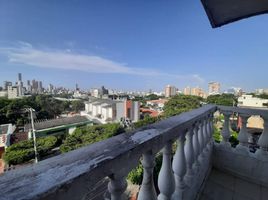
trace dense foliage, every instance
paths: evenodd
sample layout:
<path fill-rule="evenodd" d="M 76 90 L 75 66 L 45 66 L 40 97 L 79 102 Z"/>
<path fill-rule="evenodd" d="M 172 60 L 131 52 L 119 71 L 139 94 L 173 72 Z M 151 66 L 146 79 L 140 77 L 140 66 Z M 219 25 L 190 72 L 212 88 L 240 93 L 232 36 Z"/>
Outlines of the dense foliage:
<path fill-rule="evenodd" d="M 137 96 L 133 99 L 131 100 L 135 101 L 139 101 L 142 105 L 145 105 L 146 103 L 146 101 L 153 100 L 157 100 L 161 98 L 164 98 L 164 96 L 159 96 L 155 94 L 148 94 L 150 95 L 142 96 Z"/>
<path fill-rule="evenodd" d="M 84 106 L 83 101 L 71 101 L 73 102 L 65 101 L 60 101 L 54 98 L 50 95 L 35 95 L 19 99 L 14 99 L 0 98 L 0 124 L 9 123 L 17 124 L 18 125 L 22 125 L 29 121 L 29 113 L 26 112 L 25 108 L 32 107 L 36 112 L 36 117 L 39 119 L 47 119 L 54 118 L 59 115 L 67 111 L 77 111 L 84 110 Z"/>
<path fill-rule="evenodd" d="M 81 100 L 75 100 L 77 101 L 73 101 L 71 102 L 71 106 L 70 106 L 72 111 L 77 112 L 84 110 L 85 110 L 85 105 L 83 101 Z"/>
<path fill-rule="evenodd" d="M 90 144 L 106 139 L 124 132 L 124 129 L 118 123 L 114 123 L 112 124 L 98 125 L 92 126 L 88 126 L 84 128 L 77 128 L 74 132 L 73 134 L 67 136 L 66 139 L 60 147 L 61 152 L 67 152 L 81 147 Z"/>
<path fill-rule="evenodd" d="M 200 103 L 202 100 L 202 98 L 196 96 L 184 95 L 177 95 L 173 97 L 165 104 L 164 109 L 164 116 L 167 117 L 168 117 L 180 114 L 181 113 L 189 111 L 196 108 L 200 107 Z"/>
<path fill-rule="evenodd" d="M 12 165 L 20 164 L 31 161 L 34 157 L 34 149 L 33 140 L 26 140 L 28 141 L 23 141 L 12 145 L 6 149 L 6 151 L 4 155 L 4 159 L 7 164 Z M 38 154 L 41 159 L 46 156 L 48 156 L 51 152 L 51 150 L 57 146 L 57 138 L 54 136 L 47 136 L 49 137 L 41 138 L 37 138 L 37 148 Z"/>
<path fill-rule="evenodd" d="M 220 94 L 222 95 L 218 94 L 220 95 L 211 95 L 207 97 L 207 103 L 212 104 L 222 105 L 227 106 L 232 106 L 237 105 L 237 98 L 232 94 Z"/>
<path fill-rule="evenodd" d="M 132 183 L 137 185 L 141 185 L 143 177 L 143 167 L 141 163 L 141 161 L 138 166 L 129 172 L 127 179 Z M 154 180 L 156 190 L 158 186 L 157 184 L 157 180 L 162 164 L 162 154 L 160 154 L 155 157 L 154 178 L 153 176 Z"/>
<path fill-rule="evenodd" d="M 264 99 L 268 99 L 268 94 L 259 94 L 261 95 L 256 95 L 256 97 Z"/>
<path fill-rule="evenodd" d="M 152 124 L 156 122 L 161 120 L 161 119 L 160 115 L 159 117 L 153 117 L 146 115 L 145 115 L 144 119 L 140 120 L 139 121 L 134 123 L 134 128 L 138 128 L 149 124 Z"/>
<path fill-rule="evenodd" d="M 230 132 L 230 136 L 229 141 L 231 143 L 232 147 L 234 147 L 238 145 L 239 144 L 238 137 L 238 133 L 234 131 L 231 130 Z M 214 130 L 213 137 L 215 141 L 215 142 L 220 143 L 222 140 L 223 139 L 221 133 L 221 131 L 218 127 L 217 129 L 214 125 Z"/>

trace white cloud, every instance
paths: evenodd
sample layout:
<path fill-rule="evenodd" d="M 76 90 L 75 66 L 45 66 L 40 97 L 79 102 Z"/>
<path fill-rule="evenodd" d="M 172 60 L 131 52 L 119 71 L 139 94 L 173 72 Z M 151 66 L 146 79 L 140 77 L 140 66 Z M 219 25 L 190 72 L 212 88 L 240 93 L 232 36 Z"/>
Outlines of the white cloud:
<path fill-rule="evenodd" d="M 151 76 L 166 77 L 174 79 L 187 80 L 192 82 L 203 83 L 204 81 L 200 76 L 196 74 L 188 75 L 179 75 L 171 74 L 159 71 L 154 69 L 150 69 L 136 68 L 130 67 L 126 64 L 118 62 L 98 56 L 74 53 L 71 49 L 59 50 L 46 50 L 34 48 L 31 44 L 24 42 L 17 42 L 15 46 L 11 47 L 0 47 L 0 53 L 7 55 L 9 62 L 13 63 L 17 63 L 31 66 L 45 68 L 53 68 L 71 70 L 78 70 L 87 72 L 98 73 L 109 73 L 126 74 L 144 76 Z"/>

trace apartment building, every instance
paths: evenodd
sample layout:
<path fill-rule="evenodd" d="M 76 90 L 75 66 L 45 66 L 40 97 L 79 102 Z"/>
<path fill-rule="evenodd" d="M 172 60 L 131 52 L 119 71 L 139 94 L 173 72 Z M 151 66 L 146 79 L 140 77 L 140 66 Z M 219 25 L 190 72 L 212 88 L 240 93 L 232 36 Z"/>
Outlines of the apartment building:
<path fill-rule="evenodd" d="M 85 113 L 89 115 L 89 117 L 94 118 L 101 122 L 101 123 L 118 122 L 123 118 L 127 118 L 134 122 L 138 121 L 140 117 L 140 103 L 136 101 L 126 100 L 122 100 L 117 101 L 108 99 L 102 99 L 94 98 L 85 103 Z"/>
<path fill-rule="evenodd" d="M 209 91 L 208 92 L 209 95 L 213 95 L 220 94 L 220 83 L 216 82 L 211 82 L 209 83 L 208 84 Z"/>
<path fill-rule="evenodd" d="M 257 97 L 253 97 L 253 95 L 242 95 L 242 96 L 238 98 L 238 106 L 241 107 L 251 107 L 264 108 L 268 108 L 268 99 L 262 99 Z"/>
<path fill-rule="evenodd" d="M 167 85 L 165 88 L 165 97 L 168 97 L 166 98 L 171 97 L 176 95 L 176 87 L 175 86 Z"/>

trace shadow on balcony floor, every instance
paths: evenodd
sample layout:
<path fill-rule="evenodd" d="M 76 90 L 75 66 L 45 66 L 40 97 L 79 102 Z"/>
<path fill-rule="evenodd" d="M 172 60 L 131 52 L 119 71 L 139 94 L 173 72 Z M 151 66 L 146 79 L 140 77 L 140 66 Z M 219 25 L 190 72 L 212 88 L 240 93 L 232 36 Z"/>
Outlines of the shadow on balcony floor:
<path fill-rule="evenodd" d="M 214 168 L 213 168 L 204 187 L 203 191 L 199 200 L 267 200 L 268 198 L 268 188 L 251 182 L 246 181 L 230 174 L 223 172 L 220 171 Z"/>

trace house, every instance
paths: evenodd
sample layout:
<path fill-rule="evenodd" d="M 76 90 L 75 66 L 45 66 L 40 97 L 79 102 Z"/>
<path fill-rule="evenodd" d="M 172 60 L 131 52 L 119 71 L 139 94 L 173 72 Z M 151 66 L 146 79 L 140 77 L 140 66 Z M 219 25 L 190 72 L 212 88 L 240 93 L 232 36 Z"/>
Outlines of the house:
<path fill-rule="evenodd" d="M 86 115 L 92 119 L 98 120 L 99 122 L 104 124 L 110 122 L 120 122 L 121 118 L 127 118 L 134 122 L 138 121 L 140 117 L 140 113 L 139 110 L 140 106 L 139 102 L 135 101 L 127 100 L 117 100 L 105 99 L 93 98 L 86 102 L 85 103 L 85 112 L 82 114 Z"/>
<path fill-rule="evenodd" d="M 34 121 L 34 126 L 36 137 L 42 137 L 52 135 L 57 135 L 72 134 L 78 126 L 79 127 L 91 125 L 94 123 L 86 117 L 84 116 L 72 116 L 74 117 L 57 118 L 57 119 Z M 26 124 L 23 131 L 28 133 L 28 139 L 32 138 L 32 125 L 30 124 Z"/>

